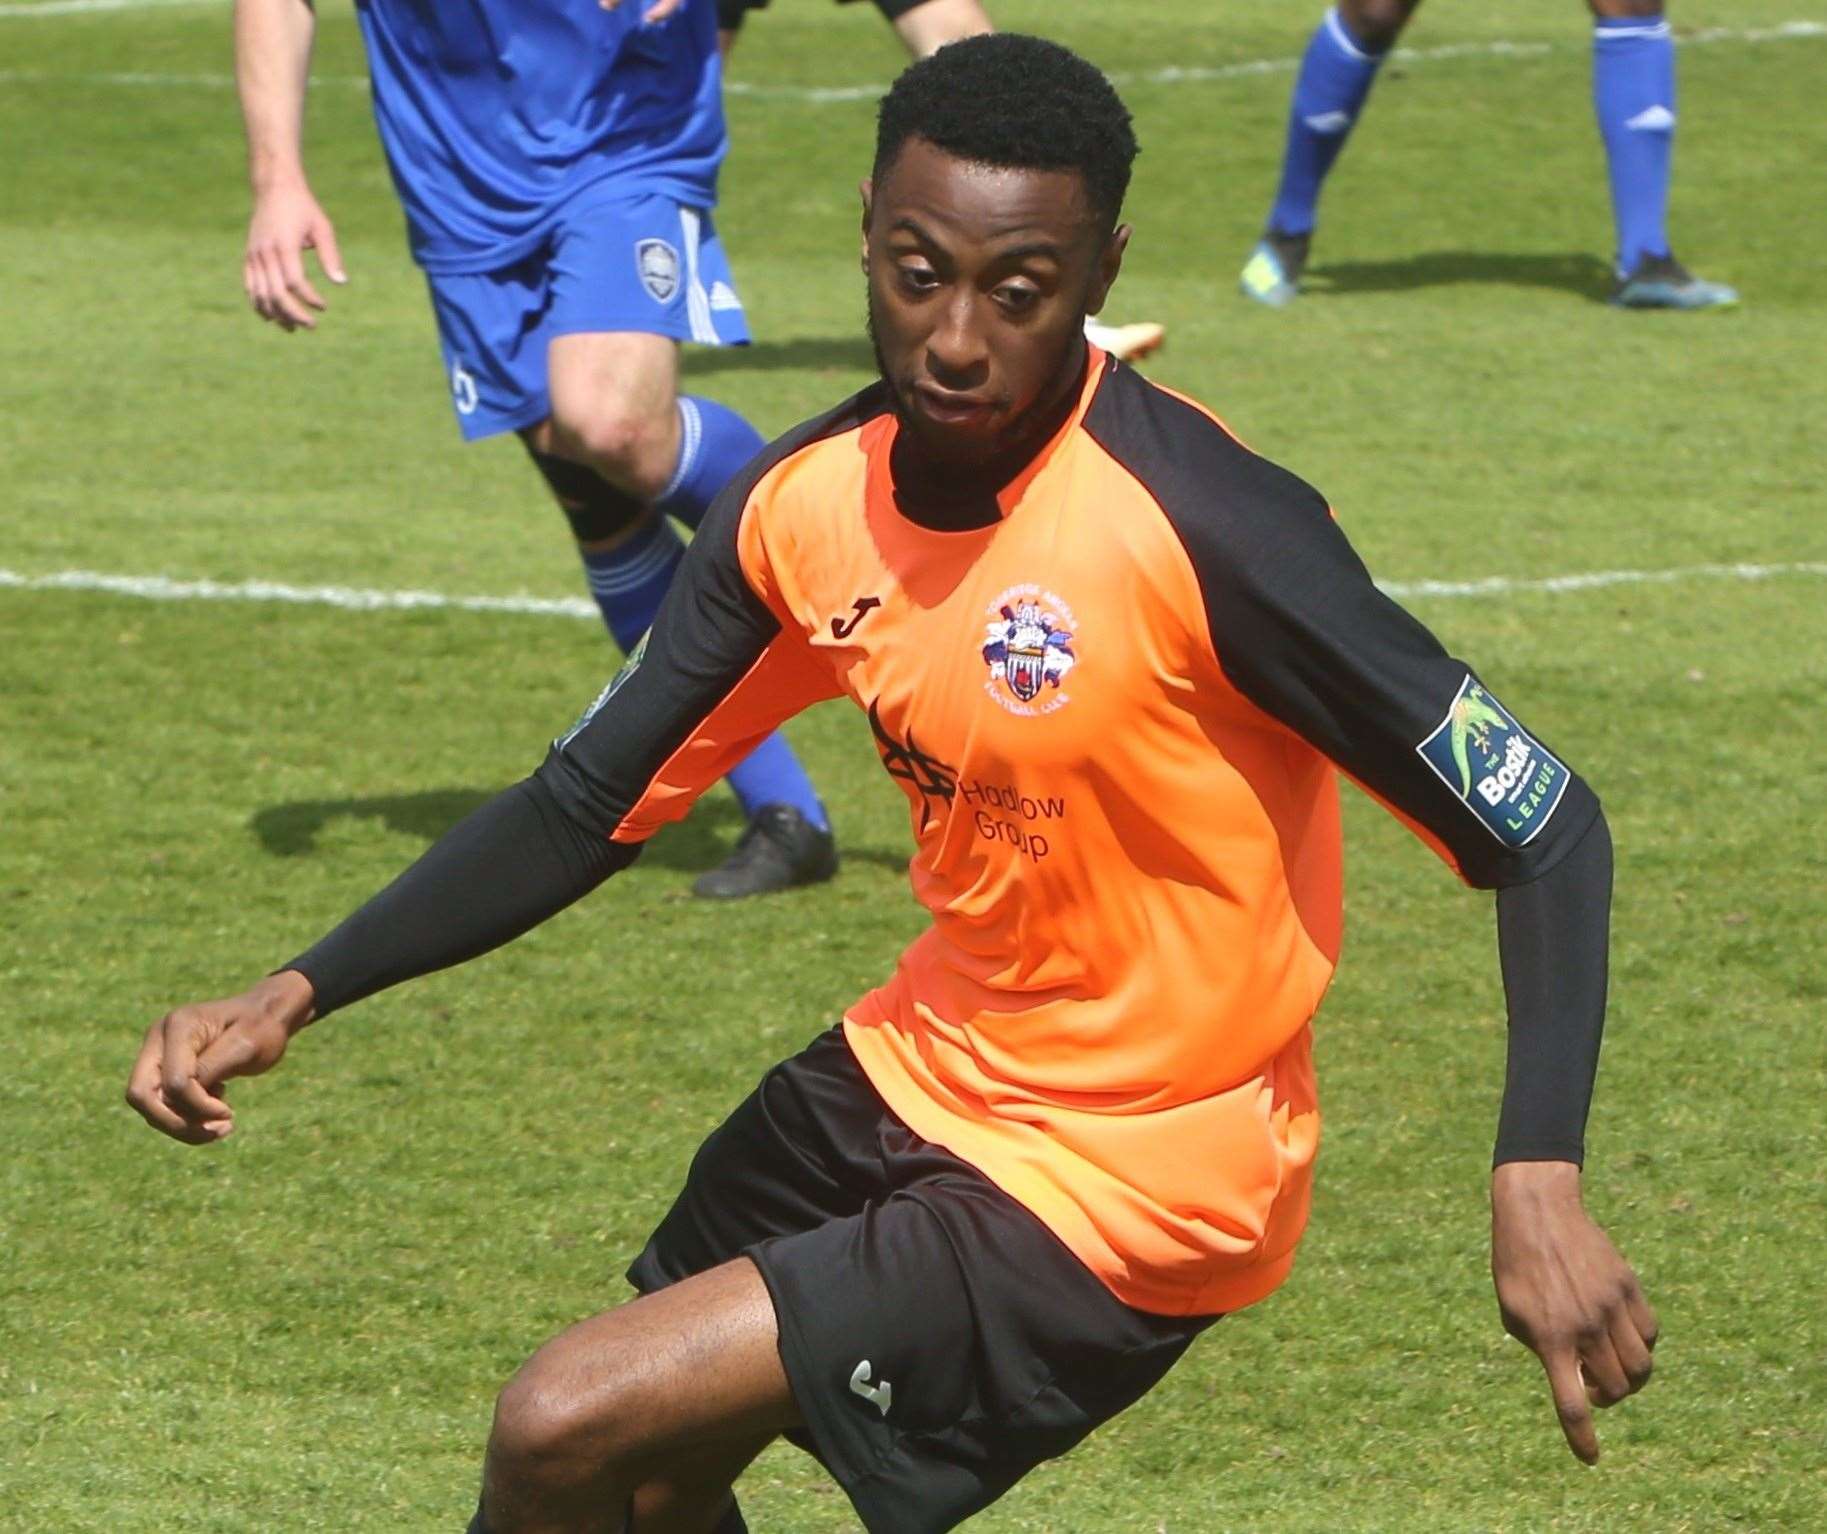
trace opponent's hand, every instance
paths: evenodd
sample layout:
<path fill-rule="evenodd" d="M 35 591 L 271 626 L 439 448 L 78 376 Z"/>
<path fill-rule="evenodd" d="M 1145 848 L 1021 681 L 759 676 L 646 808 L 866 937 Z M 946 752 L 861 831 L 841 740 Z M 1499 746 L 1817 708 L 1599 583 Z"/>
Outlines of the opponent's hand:
<path fill-rule="evenodd" d="M 263 318 L 289 331 L 316 328 L 316 316 L 327 304 L 308 277 L 302 254 L 307 249 L 314 250 L 325 277 L 339 285 L 347 282 L 332 225 L 306 185 L 290 182 L 258 192 L 249 228 L 243 267 L 244 289 L 253 308 Z"/>
<path fill-rule="evenodd" d="M 642 22 L 648 24 L 657 23 L 666 19 L 681 9 L 686 0 L 652 0 L 641 13 Z M 624 0 L 598 0 L 599 7 L 605 10 L 613 11 L 622 4 Z"/>
<path fill-rule="evenodd" d="M 1546 1373 L 1559 1419 L 1571 1451 L 1586 1464 L 1596 1463 L 1600 1452 L 1590 1408 L 1612 1406 L 1643 1387 L 1650 1377 L 1659 1324 L 1631 1268 L 1581 1206 L 1578 1167 L 1567 1162 L 1513 1162 L 1497 1167 L 1492 1179 L 1492 1269 L 1504 1328 L 1538 1355 Z"/>
<path fill-rule="evenodd" d="M 288 970 L 266 978 L 239 996 L 178 1008 L 149 1029 L 130 1076 L 125 1099 L 156 1129 L 187 1144 L 209 1144 L 224 1138 L 233 1130 L 233 1113 L 225 1099 L 223 1083 L 232 1077 L 262 1074 L 278 1062 L 293 1035 L 313 1018 L 314 994 L 309 982 L 299 972 Z"/>

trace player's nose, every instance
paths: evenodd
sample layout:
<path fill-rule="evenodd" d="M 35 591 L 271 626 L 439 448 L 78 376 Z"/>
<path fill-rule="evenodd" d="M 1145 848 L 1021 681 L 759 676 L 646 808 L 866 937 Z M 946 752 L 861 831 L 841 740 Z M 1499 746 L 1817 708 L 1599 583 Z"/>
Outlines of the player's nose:
<path fill-rule="evenodd" d="M 928 366 L 935 380 L 950 388 L 969 388 L 982 381 L 988 373 L 989 347 L 976 294 L 961 287 L 944 304 L 927 339 Z"/>

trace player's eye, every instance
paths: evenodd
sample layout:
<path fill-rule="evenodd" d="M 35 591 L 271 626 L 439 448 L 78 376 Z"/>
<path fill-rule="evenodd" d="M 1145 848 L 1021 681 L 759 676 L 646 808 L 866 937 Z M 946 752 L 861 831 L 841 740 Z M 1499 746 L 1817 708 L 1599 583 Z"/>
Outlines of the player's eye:
<path fill-rule="evenodd" d="M 938 287 L 939 281 L 937 274 L 929 267 L 903 264 L 896 269 L 900 286 L 911 294 L 926 294 Z"/>
<path fill-rule="evenodd" d="M 1038 303 L 1040 295 L 1036 289 L 1025 284 L 1008 283 L 1000 286 L 994 291 L 995 302 L 1006 312 L 1017 315 L 1026 313 Z"/>

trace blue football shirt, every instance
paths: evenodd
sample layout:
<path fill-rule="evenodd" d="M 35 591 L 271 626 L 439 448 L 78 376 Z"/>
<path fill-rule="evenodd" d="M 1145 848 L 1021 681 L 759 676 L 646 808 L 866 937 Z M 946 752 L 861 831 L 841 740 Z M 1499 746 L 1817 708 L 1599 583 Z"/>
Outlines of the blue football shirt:
<path fill-rule="evenodd" d="M 663 23 L 641 23 L 642 0 L 606 12 L 593 0 L 358 0 L 380 136 L 407 216 L 413 258 L 429 272 L 477 272 L 506 266 L 535 251 L 570 198 L 609 179 L 635 194 L 660 193 L 700 209 L 714 205 L 717 171 L 726 147 L 713 0 L 693 0 Z"/>

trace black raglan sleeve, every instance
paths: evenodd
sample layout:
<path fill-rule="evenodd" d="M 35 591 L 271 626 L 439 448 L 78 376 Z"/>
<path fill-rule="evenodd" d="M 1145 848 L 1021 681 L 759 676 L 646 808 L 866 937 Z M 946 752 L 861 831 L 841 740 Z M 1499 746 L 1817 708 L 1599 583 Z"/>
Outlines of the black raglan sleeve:
<path fill-rule="evenodd" d="M 832 688 L 814 672 L 745 573 L 740 539 L 750 499 L 769 469 L 805 444 L 851 423 L 863 396 L 777 441 L 728 487 L 705 516 L 648 635 L 572 729 L 553 743 L 541 767 L 460 822 L 385 889 L 285 968 L 299 970 L 313 985 L 319 1017 L 401 981 L 466 961 L 515 938 L 585 895 L 633 860 L 656 823 L 683 814 L 690 801 L 784 719 Z"/>
<path fill-rule="evenodd" d="M 1451 656 L 1430 631 L 1378 589 L 1316 490 L 1242 446 L 1204 412 L 1119 370 L 1087 415 L 1087 428 L 1149 488 L 1181 540 L 1198 580 L 1216 661 L 1237 692 L 1306 740 L 1416 828 L 1476 887 L 1499 889 L 1499 939 L 1512 1042 L 1497 1159 L 1579 1159 L 1605 1005 L 1611 853 L 1598 801 L 1584 781 L 1487 690 L 1468 664 Z"/>

